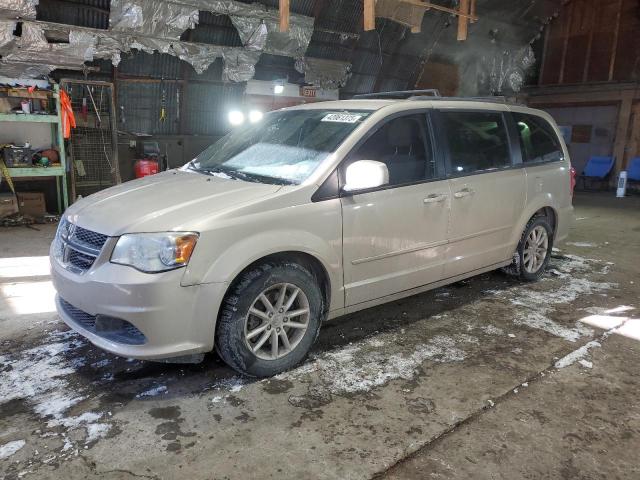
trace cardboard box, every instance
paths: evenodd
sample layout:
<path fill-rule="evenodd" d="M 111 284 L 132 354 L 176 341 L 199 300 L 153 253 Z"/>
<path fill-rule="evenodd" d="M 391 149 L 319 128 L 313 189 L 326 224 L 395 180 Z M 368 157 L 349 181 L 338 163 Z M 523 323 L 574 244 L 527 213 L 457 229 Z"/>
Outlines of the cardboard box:
<path fill-rule="evenodd" d="M 4 98 L 0 97 L 0 113 L 4 114 L 9 113 L 12 111 L 12 105 L 10 101 L 6 98 Z"/>
<path fill-rule="evenodd" d="M 18 192 L 17 195 L 18 201 L 18 205 L 20 213 L 34 217 L 43 217 L 46 213 L 46 207 L 44 193 L 40 192 Z"/>
<path fill-rule="evenodd" d="M 2 193 L 0 196 L 0 218 L 3 218 L 14 213 L 18 212 L 18 203 L 16 197 L 11 193 Z"/>

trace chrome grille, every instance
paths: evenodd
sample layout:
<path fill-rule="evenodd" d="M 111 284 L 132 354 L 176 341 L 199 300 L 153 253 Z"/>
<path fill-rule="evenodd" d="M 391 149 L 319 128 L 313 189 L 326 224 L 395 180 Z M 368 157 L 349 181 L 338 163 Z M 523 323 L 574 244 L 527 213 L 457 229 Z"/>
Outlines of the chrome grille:
<path fill-rule="evenodd" d="M 62 218 L 56 235 L 54 253 L 58 261 L 67 269 L 76 273 L 81 274 L 88 270 L 93 264 L 100 253 L 109 236 L 82 228 Z"/>

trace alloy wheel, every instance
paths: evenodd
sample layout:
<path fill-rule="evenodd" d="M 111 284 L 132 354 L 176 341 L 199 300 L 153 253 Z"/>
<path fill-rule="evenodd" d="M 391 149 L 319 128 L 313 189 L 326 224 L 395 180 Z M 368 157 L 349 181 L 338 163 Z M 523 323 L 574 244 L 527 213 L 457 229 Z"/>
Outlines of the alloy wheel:
<path fill-rule="evenodd" d="M 548 252 L 549 243 L 549 239 L 547 231 L 543 226 L 538 225 L 530 231 L 525 243 L 523 251 L 523 262 L 526 272 L 534 274 L 540 270 L 544 263 Z"/>
<path fill-rule="evenodd" d="M 308 298 L 300 288 L 290 283 L 280 283 L 270 286 L 262 291 L 253 302 L 245 319 L 244 336 L 247 347 L 259 358 L 266 360 L 275 360 L 283 357 L 294 350 L 304 336 L 309 324 L 310 309 Z"/>

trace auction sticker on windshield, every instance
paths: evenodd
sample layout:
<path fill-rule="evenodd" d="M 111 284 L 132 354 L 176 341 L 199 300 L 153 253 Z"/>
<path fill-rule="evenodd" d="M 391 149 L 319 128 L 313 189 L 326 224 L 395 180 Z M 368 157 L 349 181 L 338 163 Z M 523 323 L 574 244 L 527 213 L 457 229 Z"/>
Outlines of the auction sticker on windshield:
<path fill-rule="evenodd" d="M 364 116 L 359 114 L 337 113 L 330 113 L 321 119 L 322 122 L 330 122 L 347 123 L 351 123 L 349 124 L 355 123 L 360 120 Z"/>

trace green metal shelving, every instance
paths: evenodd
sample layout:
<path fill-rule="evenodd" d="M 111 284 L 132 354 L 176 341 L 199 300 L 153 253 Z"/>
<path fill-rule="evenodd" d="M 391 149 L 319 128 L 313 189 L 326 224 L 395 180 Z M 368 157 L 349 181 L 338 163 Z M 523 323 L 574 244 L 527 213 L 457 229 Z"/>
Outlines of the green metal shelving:
<path fill-rule="evenodd" d="M 66 175 L 67 168 L 65 148 L 62 127 L 61 109 L 60 104 L 59 89 L 59 85 L 54 85 L 52 97 L 55 102 L 57 114 L 53 115 L 17 114 L 0 114 L 0 122 L 48 123 L 51 125 L 52 146 L 58 147 L 60 166 L 48 167 L 20 167 L 8 168 L 11 177 L 15 178 L 36 177 L 40 178 L 45 177 L 51 177 L 56 179 L 56 183 L 58 202 L 58 209 L 61 214 L 68 206 L 68 197 Z"/>

